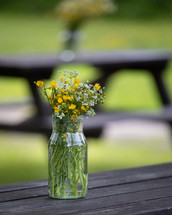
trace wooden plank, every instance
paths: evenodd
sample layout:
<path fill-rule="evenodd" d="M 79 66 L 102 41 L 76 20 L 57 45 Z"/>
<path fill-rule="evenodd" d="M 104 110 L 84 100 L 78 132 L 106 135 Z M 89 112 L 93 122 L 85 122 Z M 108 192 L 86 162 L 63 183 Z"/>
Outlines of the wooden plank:
<path fill-rule="evenodd" d="M 108 198 L 110 203 L 114 200 L 115 204 L 126 204 L 139 201 L 145 201 L 151 199 L 163 198 L 172 196 L 172 180 L 159 180 L 150 182 L 150 181 L 143 183 L 139 183 L 127 184 L 119 186 L 109 187 L 104 188 L 90 189 L 86 198 L 81 200 L 71 200 L 74 206 L 74 202 L 82 201 L 87 202 L 88 206 L 94 202 L 100 206 L 101 205 L 96 202 L 99 201 L 103 204 Z M 55 200 L 51 199 L 47 196 L 33 198 L 34 196 L 30 197 L 32 198 L 22 199 L 16 200 L 8 202 L 0 203 L 1 213 L 3 212 L 19 210 L 32 210 L 33 208 L 36 210 L 43 207 L 53 207 L 58 205 L 58 208 L 65 204 L 70 205 L 70 201 L 66 200 Z M 78 205 L 83 204 L 82 202 Z M 33 196 L 33 190 L 32 193 Z M 107 205 L 110 206 L 112 205 Z"/>
<path fill-rule="evenodd" d="M 109 186 L 96 188 L 89 188 L 89 197 L 86 198 L 97 198 L 105 196 L 114 195 L 116 195 L 128 193 L 138 192 L 146 190 L 151 190 L 159 188 L 171 187 L 172 185 L 172 178 L 168 178 L 164 179 L 157 179 L 148 181 L 119 185 Z M 30 198 L 42 197 L 43 196 L 48 196 L 48 187 L 46 186 L 42 186 L 40 187 L 32 188 L 28 188 L 20 190 L 7 192 L 1 193 L 0 198 L 0 203 L 5 202 Z M 93 189 L 93 193 L 91 190 Z"/>
<path fill-rule="evenodd" d="M 0 195 L 0 205 L 2 202 L 6 202 L 10 201 L 26 199 L 40 197 L 44 196 L 48 196 L 48 186 L 40 186 L 42 187 L 28 188 L 20 190 L 11 191 L 2 193 Z"/>
<path fill-rule="evenodd" d="M 137 203 L 129 204 L 125 206 L 124 205 L 120 206 L 120 205 L 116 207 L 116 206 L 102 208 L 95 210 L 88 210 L 79 212 L 80 215 L 102 215 L 106 214 L 111 215 L 151 215 L 171 215 L 172 213 L 172 199 L 171 197 L 169 198 L 159 199 L 147 201 L 145 201 Z M 76 213 L 70 213 L 72 215 Z M 49 213 L 45 213 L 43 214 L 47 214 Z"/>
<path fill-rule="evenodd" d="M 2 204 L 0 212 L 4 213 L 23 214 L 30 214 L 34 215 L 35 214 L 39 215 L 47 214 L 51 215 L 58 214 L 65 214 L 80 213 L 86 211 L 93 210 L 93 211 L 111 207 L 114 208 L 122 209 L 123 214 L 127 214 L 124 208 L 130 207 L 133 211 L 136 204 L 145 206 L 145 202 L 154 201 L 154 204 L 146 205 L 146 210 L 150 211 L 152 208 L 156 209 L 162 201 L 164 204 L 164 200 L 171 200 L 167 206 L 172 210 L 172 187 L 166 188 L 160 188 L 149 191 L 137 192 L 119 195 L 113 195 L 97 198 L 91 199 L 85 198 L 87 199 L 71 200 L 52 200 L 47 197 L 42 197 L 33 199 L 21 200 Z M 141 206 L 139 212 L 143 211 Z M 37 206 L 39 202 L 39 207 Z"/>
<path fill-rule="evenodd" d="M 104 172 L 94 174 L 91 178 L 91 175 L 89 178 L 89 182 L 91 182 L 89 188 L 102 187 L 102 186 L 123 184 L 126 183 L 131 183 L 136 182 L 149 180 L 161 178 L 170 177 L 172 176 L 172 170 L 171 172 L 172 167 L 172 163 L 165 163 L 167 164 L 154 165 L 136 168 L 123 169 L 119 170 Z"/>
<path fill-rule="evenodd" d="M 171 172 L 172 167 L 172 163 L 164 163 L 166 164 L 154 165 L 153 165 L 142 167 L 123 169 L 103 172 L 93 173 L 89 174 L 89 188 L 92 188 L 112 185 L 116 185 L 126 183 L 135 182 L 139 181 L 150 180 L 163 177 L 163 178 L 172 176 L 172 170 Z M 6 185 L 1 185 L 0 188 L 0 193 L 3 192 L 26 189 L 27 188 L 31 188 L 45 186 L 47 185 L 47 180 L 41 180 L 39 181 L 25 182 Z"/>
<path fill-rule="evenodd" d="M 11 184 L 3 185 L 0 186 L 0 193 L 8 192 L 13 191 L 21 190 L 30 188 L 34 188 L 43 186 L 47 186 L 48 184 L 47 179 L 43 180 L 31 181 L 28 182 L 16 183 Z"/>

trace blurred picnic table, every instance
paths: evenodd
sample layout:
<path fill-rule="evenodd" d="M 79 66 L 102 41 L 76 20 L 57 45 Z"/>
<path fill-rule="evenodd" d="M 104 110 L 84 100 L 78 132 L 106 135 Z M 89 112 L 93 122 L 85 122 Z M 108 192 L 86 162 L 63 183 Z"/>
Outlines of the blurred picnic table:
<path fill-rule="evenodd" d="M 36 109 L 36 113 L 32 116 L 19 123 L 10 124 L 9 122 L 0 122 L 0 129 L 5 130 L 12 130 L 30 132 L 39 132 L 49 136 L 51 131 L 51 118 L 50 120 L 51 112 L 47 105 L 41 98 L 38 90 L 33 83 L 36 80 L 49 79 L 51 76 L 55 68 L 70 63 L 83 63 L 91 65 L 97 68 L 101 71 L 101 77 L 95 81 L 99 83 L 103 86 L 105 86 L 108 79 L 115 73 L 119 72 L 123 69 L 143 70 L 148 72 L 152 76 L 162 103 L 162 111 L 158 114 L 118 113 L 103 113 L 99 112 L 96 116 L 86 122 L 85 121 L 84 130 L 86 136 L 99 137 L 102 131 L 103 127 L 107 121 L 117 120 L 127 118 L 150 118 L 154 120 L 161 120 L 167 122 L 172 127 L 172 106 L 166 85 L 163 80 L 163 76 L 168 63 L 172 58 L 172 53 L 167 51 L 147 50 L 121 50 L 117 51 L 111 51 L 83 53 L 75 53 L 71 51 L 65 51 L 61 54 L 53 53 L 54 54 L 31 55 L 22 55 L 0 56 L 0 76 L 15 77 L 21 77 L 26 79 L 29 85 L 33 99 L 33 104 Z"/>

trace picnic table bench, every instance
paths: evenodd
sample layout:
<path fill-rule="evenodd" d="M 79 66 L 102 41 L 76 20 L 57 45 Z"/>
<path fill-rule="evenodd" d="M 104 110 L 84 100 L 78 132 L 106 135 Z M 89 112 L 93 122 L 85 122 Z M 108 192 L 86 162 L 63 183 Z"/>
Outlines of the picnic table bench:
<path fill-rule="evenodd" d="M 43 79 L 49 79 L 55 69 L 62 65 L 70 63 L 83 63 L 91 65 L 101 70 L 102 76 L 94 82 L 99 82 L 102 86 L 106 85 L 108 79 L 110 79 L 112 75 L 124 69 L 143 70 L 148 72 L 152 76 L 160 98 L 162 103 L 162 111 L 158 114 L 153 114 L 125 113 L 120 114 L 118 113 L 100 113 L 95 116 L 92 121 L 85 121 L 84 130 L 86 136 L 90 136 L 99 137 L 106 122 L 110 119 L 110 120 L 139 117 L 146 119 L 150 118 L 154 120 L 161 120 L 167 122 L 172 128 L 172 107 L 170 97 L 166 86 L 163 80 L 163 76 L 168 62 L 172 59 L 172 55 L 170 52 L 150 50 L 134 50 L 126 51 L 121 51 L 101 52 L 81 53 L 65 57 L 57 54 L 35 55 L 8 56 L 0 57 L 0 76 L 13 77 L 21 77 L 26 79 L 29 85 L 33 99 L 33 103 L 36 109 L 36 112 L 33 116 L 23 120 L 23 122 L 10 124 L 9 122 L 0 122 L 0 129 L 5 130 L 9 130 L 31 132 L 39 132 L 49 136 L 51 132 L 51 111 L 47 104 L 44 103 L 40 97 L 37 87 L 32 83 L 36 80 Z M 99 122 L 98 127 L 95 123 L 97 119 Z"/>
<path fill-rule="evenodd" d="M 87 215 L 98 215 L 105 214 L 109 215 L 113 214 L 122 215 L 172 215 L 172 163 L 167 163 L 165 164 L 155 165 L 136 168 L 118 170 L 95 173 L 89 174 L 88 192 L 86 198 L 71 200 L 61 200 L 51 199 L 48 195 L 48 189 L 47 180 L 34 181 L 5 185 L 0 185 L 0 214 L 42 215 L 78 214 Z"/>

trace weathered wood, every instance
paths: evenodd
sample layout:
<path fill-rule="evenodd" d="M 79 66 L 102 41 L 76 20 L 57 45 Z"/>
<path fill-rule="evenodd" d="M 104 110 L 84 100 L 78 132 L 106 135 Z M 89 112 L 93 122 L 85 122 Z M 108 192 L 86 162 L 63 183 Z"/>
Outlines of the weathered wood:
<path fill-rule="evenodd" d="M 172 199 L 171 197 L 169 198 L 159 199 L 147 201 L 144 201 L 132 204 L 124 205 L 120 205 L 116 207 L 112 206 L 107 208 L 107 207 L 95 210 L 91 210 L 81 211 L 78 213 L 81 215 L 102 215 L 106 214 L 111 215 L 171 215 L 172 213 Z M 75 213 L 69 213 L 72 215 Z"/>
<path fill-rule="evenodd" d="M 5 185 L 1 185 L 0 188 L 0 193 L 8 192 L 12 191 L 16 191 L 24 189 L 33 188 L 44 186 L 47 186 L 47 180 L 41 180 L 37 181 L 32 181 L 28 182 L 16 183 Z"/>
<path fill-rule="evenodd" d="M 171 199 L 171 205 L 172 203 L 172 187 L 165 188 L 160 188 L 149 190 L 138 192 L 129 193 L 116 195 L 112 195 L 95 198 L 89 198 L 90 193 L 87 198 L 83 199 L 75 200 L 53 200 L 48 197 L 42 197 L 29 199 L 25 199 L 17 201 L 6 202 L 1 205 L 0 213 L 11 212 L 18 212 L 26 214 L 54 214 L 56 213 L 61 214 L 76 213 L 82 211 L 90 210 L 94 210 L 112 207 L 123 208 L 131 204 L 131 206 L 137 203 L 143 204 L 144 202 L 153 201 L 155 202 L 155 205 L 152 205 L 153 208 L 157 207 L 156 200 L 165 199 Z M 149 210 L 149 208 L 146 209 Z"/>
<path fill-rule="evenodd" d="M 104 181 L 106 180 L 113 181 L 113 184 L 109 183 L 104 184 L 108 184 L 108 186 L 112 185 L 116 185 L 124 183 L 138 182 L 140 181 L 156 179 L 163 178 L 172 177 L 172 163 L 164 163 L 166 164 L 153 165 L 136 168 L 131 168 L 116 170 L 94 173 L 89 174 L 89 188 L 94 188 L 98 186 L 99 187 L 96 183 L 96 182 L 100 181 L 100 185 L 102 188 L 103 184 L 103 179 Z M 19 183 L 5 185 L 1 185 L 0 188 L 0 193 L 2 192 L 6 192 L 25 189 L 39 187 L 43 186 L 47 186 L 47 180 L 42 180 L 38 181 L 35 181 Z M 94 186 L 94 182 L 95 180 L 95 184 Z"/>
<path fill-rule="evenodd" d="M 0 202 L 0 213 L 5 214 L 23 214 L 42 215 L 46 214 L 50 215 L 59 214 L 93 214 L 97 215 L 98 214 L 141 215 L 167 215 L 172 214 L 172 176 L 171 171 L 172 163 L 167 163 L 169 164 L 156 165 L 145 167 L 136 168 L 98 173 L 90 174 L 89 181 L 89 189 L 88 194 L 85 199 L 71 200 L 55 200 L 48 197 L 46 180 L 35 182 L 31 182 L 2 186 L 1 185 Z M 122 178 L 126 178 L 123 181 Z M 42 184 L 38 184 L 42 182 Z"/>
<path fill-rule="evenodd" d="M 103 187 L 95 188 L 89 188 L 89 193 L 90 195 L 86 198 L 98 198 L 104 196 L 114 195 L 118 195 L 128 193 L 138 192 L 146 190 L 153 190 L 159 188 L 166 188 L 171 186 L 172 184 L 172 178 L 167 178 L 163 179 L 157 179 L 148 181 L 132 183 L 128 183 L 120 185 L 108 185 Z M 26 199 L 33 198 L 37 197 L 48 196 L 47 184 L 46 186 L 42 186 L 33 188 L 28 188 L 20 190 L 14 191 L 10 191 L 10 196 L 8 192 L 1 193 L 0 198 L 0 203 L 4 202 L 8 202 L 10 201 Z"/>

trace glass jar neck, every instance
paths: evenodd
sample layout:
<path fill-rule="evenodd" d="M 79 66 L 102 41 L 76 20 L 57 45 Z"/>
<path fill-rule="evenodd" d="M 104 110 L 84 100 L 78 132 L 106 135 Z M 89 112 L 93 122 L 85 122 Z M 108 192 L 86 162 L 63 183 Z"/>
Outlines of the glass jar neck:
<path fill-rule="evenodd" d="M 52 126 L 53 132 L 64 133 L 75 133 L 77 132 L 82 133 L 83 131 L 83 117 L 81 116 L 76 119 L 71 120 L 71 118 L 69 117 L 64 117 L 61 119 L 57 117 L 54 114 L 52 117 Z"/>

